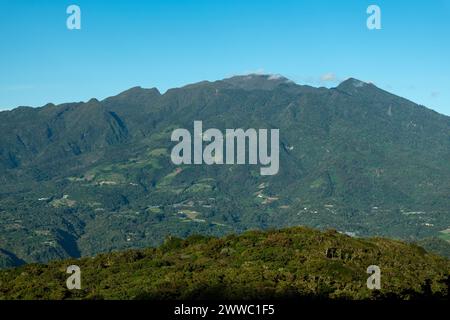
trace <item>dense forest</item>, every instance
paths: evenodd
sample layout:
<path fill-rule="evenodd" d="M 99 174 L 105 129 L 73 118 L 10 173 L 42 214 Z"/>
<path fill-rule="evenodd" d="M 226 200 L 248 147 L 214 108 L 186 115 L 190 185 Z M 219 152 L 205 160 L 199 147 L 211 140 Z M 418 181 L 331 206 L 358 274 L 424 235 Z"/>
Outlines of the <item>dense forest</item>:
<path fill-rule="evenodd" d="M 382 238 L 358 239 L 330 230 L 323 232 L 303 227 L 295 227 L 281 230 L 259 231 L 249 231 L 239 235 L 230 235 L 221 238 L 200 236 L 192 236 L 184 240 L 170 236 L 160 247 L 103 254 L 93 257 L 52 262 L 48 264 L 31 264 L 21 267 L 0 271 L 0 299 L 149 299 L 154 300 L 177 299 L 320 299 L 448 299 L 450 282 L 450 260 L 428 253 L 419 246 Z M 70 265 L 78 265 L 81 271 L 81 290 L 67 290 L 66 280 L 70 275 L 65 272 Z M 366 268 L 371 265 L 379 266 L 381 271 L 381 290 L 369 290 L 366 285 L 369 275 Z"/>

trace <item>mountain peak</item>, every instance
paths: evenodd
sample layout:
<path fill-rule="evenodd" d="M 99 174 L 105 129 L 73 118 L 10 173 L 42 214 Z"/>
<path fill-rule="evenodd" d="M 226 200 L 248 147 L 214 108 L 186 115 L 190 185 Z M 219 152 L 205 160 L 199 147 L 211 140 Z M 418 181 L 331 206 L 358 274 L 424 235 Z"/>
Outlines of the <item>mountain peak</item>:
<path fill-rule="evenodd" d="M 338 87 L 342 87 L 351 86 L 357 88 L 359 88 L 370 85 L 371 84 L 351 77 L 347 79 L 340 83 Z"/>
<path fill-rule="evenodd" d="M 141 86 L 136 86 L 120 93 L 118 95 L 110 97 L 105 99 L 104 102 L 108 103 L 120 101 L 125 102 L 128 104 L 133 104 L 137 102 L 141 102 L 150 99 L 150 100 L 161 95 L 157 88 L 152 88 L 148 89 L 140 87 Z"/>
<path fill-rule="evenodd" d="M 126 98 L 133 95 L 149 95 L 160 94 L 159 90 L 156 88 L 150 88 L 150 89 L 139 87 L 141 86 L 135 86 L 116 95 L 125 98 Z"/>
<path fill-rule="evenodd" d="M 371 88 L 377 88 L 375 85 L 370 82 L 366 82 L 355 78 L 350 77 L 344 81 L 339 84 L 335 89 L 350 94 L 355 94 L 359 92 L 364 91 Z"/>

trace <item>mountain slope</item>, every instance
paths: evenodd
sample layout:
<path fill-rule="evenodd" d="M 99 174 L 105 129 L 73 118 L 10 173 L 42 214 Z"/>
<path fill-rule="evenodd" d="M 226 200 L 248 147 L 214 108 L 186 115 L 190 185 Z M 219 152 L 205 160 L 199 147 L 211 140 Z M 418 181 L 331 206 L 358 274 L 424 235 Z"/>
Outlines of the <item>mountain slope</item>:
<path fill-rule="evenodd" d="M 134 88 L 105 100 L 30 108 L 22 108 L 0 113 L 0 248 L 14 255 L 18 260 L 7 258 L 0 265 L 16 265 L 11 261 L 43 262 L 59 258 L 76 257 L 119 249 L 144 247 L 161 243 L 167 235 L 185 237 L 191 234 L 221 235 L 249 229 L 304 225 L 320 228 L 333 228 L 358 236 L 380 235 L 414 241 L 430 237 L 445 237 L 450 227 L 450 205 L 448 194 L 450 187 L 450 118 L 358 80 L 350 79 L 331 89 L 298 85 L 280 76 L 248 75 L 212 82 L 203 82 L 169 90 L 162 95 L 155 89 Z M 259 166 L 242 165 L 202 166 L 175 166 L 170 162 L 171 134 L 176 127 L 192 130 L 194 120 L 202 120 L 204 128 L 217 128 L 223 131 L 228 128 L 280 128 L 280 172 L 273 176 L 260 176 Z"/>

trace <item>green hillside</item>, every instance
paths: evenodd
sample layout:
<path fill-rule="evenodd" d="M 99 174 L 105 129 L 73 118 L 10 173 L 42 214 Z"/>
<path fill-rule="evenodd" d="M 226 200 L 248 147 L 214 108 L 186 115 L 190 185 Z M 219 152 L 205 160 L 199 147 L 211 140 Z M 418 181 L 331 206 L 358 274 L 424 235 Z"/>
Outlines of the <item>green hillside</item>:
<path fill-rule="evenodd" d="M 380 236 L 411 241 L 434 237 L 447 241 L 450 222 L 450 165 L 450 118 L 356 79 L 350 79 L 331 89 L 298 85 L 284 78 L 265 75 L 248 75 L 212 82 L 203 82 L 169 90 L 162 95 L 155 89 L 133 88 L 111 98 L 35 108 L 23 107 L 0 113 L 0 268 L 27 263 L 93 255 L 98 253 L 160 245 L 168 235 L 184 238 L 194 234 L 220 236 L 252 230 L 305 225 L 320 229 L 332 228 L 357 237 Z M 172 130 L 179 128 L 192 129 L 195 120 L 202 120 L 204 129 L 251 128 L 278 128 L 280 132 L 280 172 L 273 176 L 261 176 L 257 165 L 174 166 L 170 160 Z"/>
<path fill-rule="evenodd" d="M 0 299 L 224 299 L 303 298 L 348 299 L 399 299 L 448 298 L 450 282 L 450 261 L 427 252 L 418 246 L 381 238 L 357 239 L 332 231 L 322 232 L 302 227 L 274 231 L 250 231 L 238 236 L 232 235 L 222 238 L 193 236 L 185 240 L 170 237 L 160 248 L 100 254 L 96 257 L 54 262 L 47 265 L 33 264 L 0 272 Z M 74 264 L 81 268 L 81 290 L 70 291 L 66 289 L 66 267 Z M 381 267 L 381 290 L 370 291 L 365 285 L 369 275 L 365 272 L 370 264 Z"/>

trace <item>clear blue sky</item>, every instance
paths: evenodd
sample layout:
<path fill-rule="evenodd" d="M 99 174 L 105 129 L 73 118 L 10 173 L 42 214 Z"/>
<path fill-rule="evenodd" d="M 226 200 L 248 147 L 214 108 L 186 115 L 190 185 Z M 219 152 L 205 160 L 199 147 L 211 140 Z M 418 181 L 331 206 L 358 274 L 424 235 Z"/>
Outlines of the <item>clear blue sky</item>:
<path fill-rule="evenodd" d="M 295 1 L 257 0 L 164 1 L 120 0 L 103 1 L 97 0 L 27 0 L 0 0 L 0 109 L 9 109 L 20 105 L 41 106 L 48 102 L 57 103 L 88 100 L 93 97 L 102 99 L 134 86 L 156 87 L 163 92 L 169 88 L 203 80 L 216 80 L 236 74 L 255 72 L 282 74 L 298 83 L 329 87 L 348 77 L 374 82 L 378 86 L 450 116 L 450 0 L 417 1 L 395 0 Z M 382 30 L 369 31 L 366 26 L 366 8 L 371 4 L 378 4 L 382 11 Z M 82 13 L 82 30 L 71 31 L 66 28 L 66 7 L 71 4 L 79 5 Z"/>

